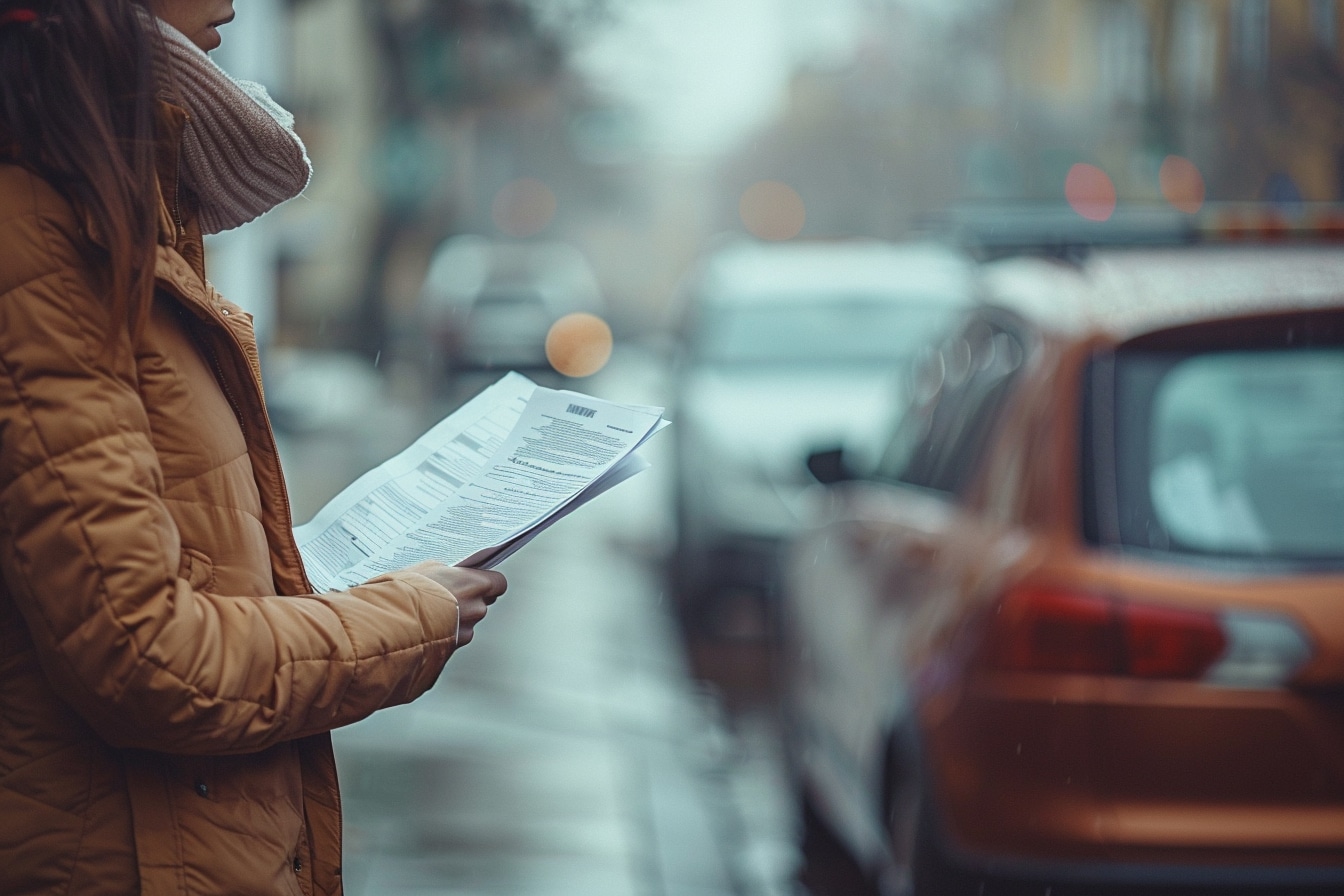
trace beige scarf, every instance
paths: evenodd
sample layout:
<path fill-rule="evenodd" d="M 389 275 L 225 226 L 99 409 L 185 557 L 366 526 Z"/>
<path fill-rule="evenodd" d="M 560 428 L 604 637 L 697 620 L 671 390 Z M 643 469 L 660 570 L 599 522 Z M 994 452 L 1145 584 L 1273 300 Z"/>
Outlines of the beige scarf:
<path fill-rule="evenodd" d="M 169 100 L 184 106 L 189 114 L 182 145 L 183 179 L 201 200 L 200 222 L 204 233 L 212 234 L 238 227 L 301 193 L 311 179 L 311 165 L 302 142 L 293 129 L 294 117 L 270 97 L 262 84 L 232 78 L 178 30 L 159 20 L 167 59 L 159 65 L 159 80 Z"/>

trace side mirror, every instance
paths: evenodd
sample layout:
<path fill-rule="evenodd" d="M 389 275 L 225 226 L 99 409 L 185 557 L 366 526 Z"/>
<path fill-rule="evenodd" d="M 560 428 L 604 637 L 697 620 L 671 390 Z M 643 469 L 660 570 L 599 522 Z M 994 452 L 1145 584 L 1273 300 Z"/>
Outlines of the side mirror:
<path fill-rule="evenodd" d="M 843 448 L 833 448 L 813 452 L 807 457 L 806 464 L 808 470 L 817 481 L 827 486 L 855 479 L 855 475 L 845 462 Z"/>

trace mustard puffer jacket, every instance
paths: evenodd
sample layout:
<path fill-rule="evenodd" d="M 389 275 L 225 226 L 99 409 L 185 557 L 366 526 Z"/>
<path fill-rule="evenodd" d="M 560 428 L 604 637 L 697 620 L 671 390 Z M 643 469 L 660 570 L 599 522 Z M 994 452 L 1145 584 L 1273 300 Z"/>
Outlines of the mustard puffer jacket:
<path fill-rule="evenodd" d="M 386 706 L 412 701 L 432 685 L 455 646 L 458 603 L 446 589 L 418 573 L 395 573 L 341 593 L 312 595 L 293 536 L 290 507 L 262 394 L 256 343 L 248 314 L 216 294 L 204 278 L 201 236 L 176 182 L 177 145 L 186 113 L 164 104 L 159 108 L 162 218 L 154 303 L 141 337 L 110 315 L 90 253 L 87 220 L 41 178 L 15 163 L 0 167 L 0 894 L 333 894 L 341 892 L 340 804 L 329 732 Z"/>

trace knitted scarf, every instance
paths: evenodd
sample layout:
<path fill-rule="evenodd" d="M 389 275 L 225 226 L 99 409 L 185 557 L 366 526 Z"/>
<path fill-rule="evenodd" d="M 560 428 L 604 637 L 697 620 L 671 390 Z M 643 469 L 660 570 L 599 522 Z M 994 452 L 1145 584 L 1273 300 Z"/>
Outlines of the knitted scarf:
<path fill-rule="evenodd" d="M 261 84 L 232 78 L 183 34 L 160 20 L 166 59 L 159 60 L 158 79 L 169 100 L 183 105 L 189 114 L 182 145 L 183 179 L 199 198 L 201 229 L 209 235 L 241 226 L 302 192 L 311 177 L 311 165 L 303 144 L 293 129 L 294 117 L 271 98 Z"/>

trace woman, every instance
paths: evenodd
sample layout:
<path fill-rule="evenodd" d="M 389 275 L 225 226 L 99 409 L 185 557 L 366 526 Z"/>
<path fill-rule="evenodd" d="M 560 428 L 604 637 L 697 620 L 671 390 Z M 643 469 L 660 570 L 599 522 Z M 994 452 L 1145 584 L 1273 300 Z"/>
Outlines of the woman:
<path fill-rule="evenodd" d="M 259 92 L 230 82 L 206 57 L 233 11 L 226 0 L 0 0 L 0 894 L 328 894 L 341 892 L 340 807 L 328 731 L 424 693 L 506 584 L 499 574 L 425 563 L 338 594 L 312 595 L 291 532 L 290 510 L 260 390 L 256 345 L 247 314 L 214 292 L 204 278 L 201 230 L 237 225 L 298 192 L 307 180 L 307 161 L 284 113 Z"/>

